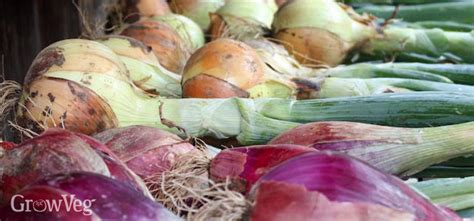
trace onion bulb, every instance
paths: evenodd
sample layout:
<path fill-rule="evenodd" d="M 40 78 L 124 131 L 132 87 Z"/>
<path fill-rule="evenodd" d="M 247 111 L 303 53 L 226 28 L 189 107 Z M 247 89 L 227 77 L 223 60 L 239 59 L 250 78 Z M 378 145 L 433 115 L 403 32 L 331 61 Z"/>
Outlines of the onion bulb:
<path fill-rule="evenodd" d="M 129 126 L 131 127 L 117 128 L 107 130 L 95 135 L 94 137 L 109 147 L 117 156 L 122 162 L 126 163 L 128 167 L 138 175 L 145 179 L 152 175 L 162 174 L 161 173 L 170 169 L 175 161 L 181 156 L 195 149 L 190 143 L 184 141 L 176 135 L 156 128 L 141 126 Z"/>
<path fill-rule="evenodd" d="M 353 48 L 361 42 L 367 40 L 376 34 L 375 28 L 371 26 L 370 19 L 364 20 L 355 20 L 347 13 L 345 9 L 332 0 L 294 0 L 284 5 L 276 14 L 273 25 L 276 38 L 283 42 L 283 44 L 298 60 L 301 64 L 327 64 L 333 66 L 339 64 Z"/>
<path fill-rule="evenodd" d="M 269 78 L 266 73 L 266 66 L 254 49 L 242 42 L 230 39 L 220 39 L 209 43 L 195 52 L 188 61 L 184 70 L 182 79 L 183 97 L 208 98 L 243 97 L 248 97 L 252 98 L 261 97 L 290 97 L 292 94 L 292 88 L 283 82 Z"/>
<path fill-rule="evenodd" d="M 200 27 L 192 20 L 182 15 L 171 13 L 166 15 L 153 17 L 152 19 L 158 21 L 163 22 L 173 28 L 181 37 L 186 43 L 188 48 L 191 48 L 193 51 L 203 46 L 205 42 L 204 34 Z"/>
<path fill-rule="evenodd" d="M 180 74 L 190 54 L 189 49 L 185 42 L 173 28 L 166 24 L 161 22 L 150 20 L 144 20 L 130 25 L 120 34 L 134 38 L 143 42 L 147 45 L 151 47 L 155 55 L 158 59 L 161 65 L 170 71 Z"/>
<path fill-rule="evenodd" d="M 181 97 L 180 75 L 169 71 L 163 67 L 161 65 L 150 47 L 146 46 L 144 43 L 133 38 L 119 35 L 114 35 L 112 36 L 108 36 L 97 40 L 111 49 L 117 54 L 128 70 L 131 79 L 136 86 L 148 93 L 157 94 L 168 97 Z"/>
<path fill-rule="evenodd" d="M 210 14 L 211 18 L 211 24 L 210 31 L 212 39 L 215 39 L 223 37 L 227 37 L 241 40 L 249 38 L 254 38 L 263 36 L 267 30 L 271 28 L 271 24 L 273 20 L 273 15 L 276 10 L 276 3 L 272 0 L 253 0 L 249 1 L 227 0 L 225 5 L 214 13 Z"/>
<path fill-rule="evenodd" d="M 169 5 L 173 12 L 183 15 L 191 19 L 199 25 L 201 29 L 205 31 L 209 28 L 210 20 L 209 13 L 212 13 L 216 11 L 225 4 L 225 0 L 171 0 Z"/>
<path fill-rule="evenodd" d="M 452 32 L 439 29 L 416 29 L 400 27 L 389 25 L 376 24 L 376 18 L 365 14 L 359 15 L 349 7 L 332 0 L 295 0 L 287 3 L 277 12 L 273 24 L 275 37 L 281 41 L 289 51 L 293 53 L 300 63 L 308 65 L 321 64 L 334 66 L 340 63 L 351 53 L 361 53 L 365 55 L 400 60 L 418 60 L 435 62 L 446 61 L 453 61 L 459 63 L 474 63 L 474 36 L 466 32 Z"/>

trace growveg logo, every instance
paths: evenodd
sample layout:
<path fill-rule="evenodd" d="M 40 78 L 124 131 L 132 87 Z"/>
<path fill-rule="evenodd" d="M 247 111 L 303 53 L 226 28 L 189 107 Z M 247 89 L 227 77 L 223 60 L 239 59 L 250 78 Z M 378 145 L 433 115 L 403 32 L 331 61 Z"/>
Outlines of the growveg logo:
<path fill-rule="evenodd" d="M 60 198 L 56 199 L 28 199 L 21 195 L 14 195 L 11 199 L 10 205 L 12 210 L 15 212 L 35 212 L 39 213 L 44 212 L 57 212 L 62 211 L 82 213 L 84 215 L 89 216 L 93 214 L 92 210 L 90 209 L 95 199 L 90 199 L 82 200 L 78 199 L 73 195 L 63 194 Z"/>

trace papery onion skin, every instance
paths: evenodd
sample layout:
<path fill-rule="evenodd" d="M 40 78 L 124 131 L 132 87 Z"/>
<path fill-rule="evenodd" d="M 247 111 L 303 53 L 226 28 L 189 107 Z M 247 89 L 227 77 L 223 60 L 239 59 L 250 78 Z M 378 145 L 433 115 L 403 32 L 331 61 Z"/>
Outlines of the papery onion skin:
<path fill-rule="evenodd" d="M 232 179 L 232 186 L 234 190 L 245 193 L 249 191 L 253 184 L 263 175 L 269 170 L 280 163 L 292 157 L 316 150 L 304 146 L 281 144 L 279 145 L 265 145 L 241 147 L 226 149 L 218 153 L 211 162 L 210 167 L 210 178 L 215 181 L 225 181 L 227 177 Z"/>
<path fill-rule="evenodd" d="M 180 37 L 178 33 L 169 26 L 163 23 L 151 20 L 144 20 L 130 25 L 124 30 L 123 30 L 121 34 L 127 36 L 137 39 L 143 42 L 147 45 L 151 47 L 154 53 L 162 66 L 168 70 L 180 74 L 190 54 L 189 50 L 185 44 L 184 40 Z"/>
<path fill-rule="evenodd" d="M 250 194 L 254 194 L 258 189 L 260 184 L 269 181 L 282 182 L 304 186 L 307 191 L 317 191 L 323 194 L 331 201 L 346 202 L 362 202 L 376 204 L 386 207 L 413 214 L 415 215 L 417 221 L 431 221 L 460 220 L 460 218 L 454 219 L 452 215 L 436 206 L 430 202 L 396 177 L 383 173 L 367 164 L 354 158 L 345 155 L 320 152 L 314 152 L 297 156 L 277 166 L 260 178 L 253 188 Z"/>
<path fill-rule="evenodd" d="M 73 195 L 75 199 L 84 202 L 87 200 L 93 200 L 89 207 L 94 216 L 100 218 L 99 220 L 109 220 L 111 219 L 118 220 L 179 220 L 180 219 L 161 205 L 147 198 L 140 193 L 117 181 L 101 175 L 81 172 L 82 173 L 73 173 L 65 175 L 58 175 L 46 178 L 31 185 L 21 192 L 31 193 L 25 197 L 28 198 L 50 200 L 59 198 L 58 195 L 65 194 L 67 198 Z M 13 212 L 9 205 L 2 209 L 6 212 L 0 215 L 7 217 L 11 216 L 26 219 L 31 217 L 32 213 L 25 212 L 21 213 Z M 59 218 L 60 214 L 64 214 L 64 210 L 60 210 L 59 213 L 48 213 L 53 217 Z M 37 194 L 31 194 L 32 192 Z"/>
<path fill-rule="evenodd" d="M 107 130 L 95 135 L 95 138 L 107 145 L 118 157 L 123 162 L 133 171 L 142 178 L 146 178 L 160 174 L 165 171 L 169 170 L 177 158 L 196 149 L 194 146 L 175 135 L 157 128 L 142 126 L 131 126 L 123 128 L 118 128 Z"/>
<path fill-rule="evenodd" d="M 184 70 L 182 82 L 183 88 L 183 96 L 188 97 L 205 98 L 220 97 L 221 90 L 225 89 L 223 94 L 227 97 L 248 97 L 246 90 L 262 82 L 263 82 L 265 65 L 256 52 L 252 48 L 241 42 L 229 39 L 220 39 L 209 43 L 195 52 L 188 61 Z"/>

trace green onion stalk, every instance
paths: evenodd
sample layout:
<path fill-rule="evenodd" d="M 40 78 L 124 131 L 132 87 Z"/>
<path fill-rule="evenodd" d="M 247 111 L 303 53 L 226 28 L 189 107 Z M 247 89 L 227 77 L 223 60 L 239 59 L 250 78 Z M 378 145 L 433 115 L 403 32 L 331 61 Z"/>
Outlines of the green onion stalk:
<path fill-rule="evenodd" d="M 376 18 L 367 14 L 359 15 L 347 6 L 339 4 L 332 0 L 294 0 L 285 5 L 277 12 L 273 24 L 275 37 L 284 43 L 285 47 L 297 58 L 300 63 L 308 65 L 317 64 L 323 64 L 334 66 L 341 63 L 349 54 L 358 53 L 376 58 L 378 57 L 401 60 L 420 60 L 449 61 L 461 63 L 474 63 L 474 32 L 452 32 L 439 29 L 417 29 L 397 27 L 393 25 L 380 25 L 375 22 Z"/>
<path fill-rule="evenodd" d="M 395 6 L 374 6 L 376 5 L 362 7 L 357 9 L 358 12 L 363 13 L 363 12 L 368 13 L 383 19 L 389 19 L 396 10 L 395 18 L 398 18 L 408 22 L 431 21 L 440 21 L 444 22 L 448 21 L 469 24 L 474 23 L 474 16 L 471 15 L 474 10 L 474 2 L 470 1 L 449 1 L 449 2 L 425 4 L 423 5 L 405 5 L 399 6 L 397 10 Z"/>
<path fill-rule="evenodd" d="M 211 22 L 210 33 L 213 40 L 218 38 L 225 37 L 241 40 L 244 39 L 261 37 L 266 34 L 271 27 L 275 12 L 277 11 L 277 7 L 275 1 L 271 0 L 228 0 L 225 5 L 218 9 L 215 13 L 211 13 Z"/>
<path fill-rule="evenodd" d="M 175 99 L 159 97 L 151 97 L 135 86 L 129 76 L 125 66 L 114 52 L 100 43 L 84 40 L 75 39 L 61 41 L 51 45 L 38 54 L 30 68 L 24 82 L 23 90 L 16 113 L 16 123 L 28 130 L 42 130 L 48 127 L 58 126 L 87 134 L 93 134 L 109 128 L 142 125 L 157 127 L 182 135 L 183 128 L 188 135 L 199 137 L 209 136 L 220 139 L 235 138 L 242 144 L 252 144 L 265 143 L 280 133 L 303 123 L 332 120 L 361 122 L 384 125 L 411 127 L 438 126 L 474 121 L 474 97 L 470 93 L 447 92 L 426 92 L 378 95 L 374 96 L 325 99 L 298 100 L 273 98 L 257 99 L 234 98 L 220 99 Z"/>
<path fill-rule="evenodd" d="M 435 179 L 411 184 L 412 187 L 421 192 L 426 196 L 434 203 L 445 206 L 452 209 L 456 211 L 470 209 L 474 209 L 474 177 L 468 177 L 464 178 L 451 178 Z"/>
<path fill-rule="evenodd" d="M 445 31 L 468 32 L 474 30 L 474 25 L 470 24 L 456 22 L 450 21 L 428 21 L 410 22 L 406 22 L 398 20 L 396 20 L 393 24 L 397 26 L 412 28 L 419 29 L 432 29 L 437 28 L 441 29 Z"/>

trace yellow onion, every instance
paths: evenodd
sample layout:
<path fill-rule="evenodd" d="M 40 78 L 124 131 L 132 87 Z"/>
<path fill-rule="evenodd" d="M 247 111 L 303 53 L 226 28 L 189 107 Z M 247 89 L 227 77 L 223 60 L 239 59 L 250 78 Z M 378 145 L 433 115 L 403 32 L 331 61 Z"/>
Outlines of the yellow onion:
<path fill-rule="evenodd" d="M 474 63 L 474 34 L 465 32 L 446 31 L 439 29 L 417 29 L 388 24 L 379 24 L 373 21 L 377 18 L 365 14 L 359 15 L 348 6 L 340 4 L 333 0 L 294 0 L 284 5 L 277 13 L 273 24 L 275 35 L 302 64 L 323 64 L 334 66 L 340 63 L 351 53 L 360 53 L 373 59 L 396 59 L 396 61 L 419 61 L 440 62 L 448 60 L 454 63 Z"/>
<path fill-rule="evenodd" d="M 191 48 L 193 51 L 203 46 L 205 42 L 204 34 L 200 27 L 192 20 L 184 16 L 170 13 L 166 15 L 153 17 L 152 19 L 166 24 L 173 28 L 181 37 L 186 43 L 188 48 Z"/>
<path fill-rule="evenodd" d="M 125 65 L 129 72 L 131 79 L 136 86 L 148 93 L 157 94 L 161 96 L 172 97 L 181 97 L 180 75 L 169 71 L 162 67 L 150 47 L 146 46 L 144 43 L 133 38 L 117 35 L 113 35 L 111 36 L 107 36 L 98 40 L 101 43 L 105 45 L 114 51 Z"/>
<path fill-rule="evenodd" d="M 225 4 L 225 0 L 171 0 L 169 5 L 173 12 L 183 15 L 191 19 L 199 25 L 202 30 L 207 30 L 210 24 L 210 20 L 209 13 L 212 13 L 216 11 Z"/>
<path fill-rule="evenodd" d="M 126 21 L 130 23 L 135 22 L 139 20 L 143 17 L 149 17 L 163 15 L 170 13 L 171 11 L 166 1 L 167 0 L 126 0 L 122 1 L 123 15 Z"/>
<path fill-rule="evenodd" d="M 332 0 L 295 0 L 289 2 L 282 7 L 276 14 L 273 25 L 276 38 L 280 40 L 283 44 L 297 59 L 301 63 L 305 65 L 324 64 L 333 66 L 341 63 L 348 53 L 361 43 L 376 35 L 375 29 L 371 24 L 371 18 L 353 17 L 350 13 L 350 8 L 343 7 Z"/>
<path fill-rule="evenodd" d="M 227 37 L 237 39 L 255 38 L 265 34 L 266 30 L 270 29 L 274 14 L 277 8 L 275 2 L 272 0 L 248 0 L 244 1 L 240 0 L 228 0 L 225 5 L 215 12 L 210 14 L 211 18 L 211 22 L 210 33 L 213 40 L 222 37 Z"/>
<path fill-rule="evenodd" d="M 182 84 L 183 92 L 183 97 L 208 98 L 241 97 L 290 97 L 292 94 L 292 88 L 286 82 L 276 80 L 267 75 L 267 68 L 265 64 L 254 49 L 244 43 L 235 40 L 222 38 L 207 44 L 195 52 L 189 59 L 183 72 Z"/>
<path fill-rule="evenodd" d="M 145 20 L 129 25 L 122 33 L 122 35 L 128 36 L 139 40 L 151 47 L 155 55 L 158 59 L 161 65 L 170 71 L 180 74 L 190 54 L 189 49 L 178 33 L 169 26 L 161 22 L 150 20 Z"/>
<path fill-rule="evenodd" d="M 96 42 L 76 39 L 61 41 L 51 45 L 40 52 L 35 59 L 29 69 L 24 82 L 23 93 L 17 113 L 18 124 L 33 131 L 42 131 L 41 127 L 58 126 L 89 134 L 109 128 L 116 127 L 117 119 L 111 108 L 103 98 L 77 83 L 64 78 L 76 76 L 81 72 L 81 77 L 77 80 L 84 85 L 92 85 L 94 77 L 98 75 L 109 76 L 115 79 L 130 82 L 127 70 L 116 54 L 105 46 Z M 61 73 L 63 78 L 54 76 Z"/>

